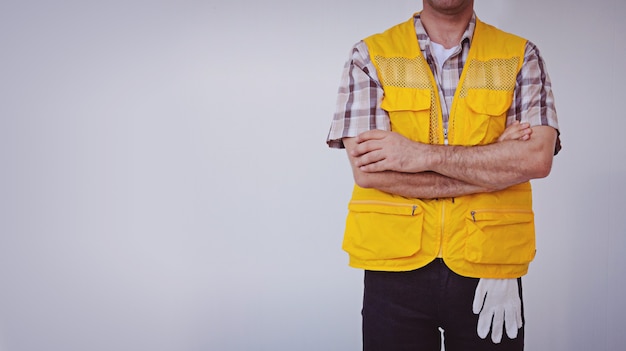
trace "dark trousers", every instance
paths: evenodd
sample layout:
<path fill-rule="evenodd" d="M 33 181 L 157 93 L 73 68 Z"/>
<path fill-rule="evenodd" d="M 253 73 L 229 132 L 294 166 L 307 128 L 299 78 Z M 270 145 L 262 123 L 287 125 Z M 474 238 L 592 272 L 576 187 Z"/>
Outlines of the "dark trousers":
<path fill-rule="evenodd" d="M 444 332 L 445 351 L 488 351 L 492 350 L 521 351 L 524 346 L 524 328 L 520 329 L 517 338 L 510 340 L 504 331 L 500 344 L 493 344 L 490 334 L 483 340 L 477 334 L 478 315 L 473 314 L 472 307 L 474 295 L 479 279 L 463 277 L 451 271 L 439 258 L 424 267 L 410 272 L 388 272 L 366 271 L 364 280 L 363 327 L 363 351 L 437 351 L 441 349 L 441 328 Z M 522 297 L 521 278 L 519 281 L 520 298 Z"/>

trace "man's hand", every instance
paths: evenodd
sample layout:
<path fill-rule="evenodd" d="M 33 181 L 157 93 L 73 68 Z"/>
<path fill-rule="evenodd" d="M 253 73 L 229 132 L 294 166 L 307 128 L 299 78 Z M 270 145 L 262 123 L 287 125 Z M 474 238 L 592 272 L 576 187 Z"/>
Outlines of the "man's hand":
<path fill-rule="evenodd" d="M 354 158 L 355 166 L 364 172 L 372 172 L 393 171 L 407 173 L 415 173 L 429 170 L 432 154 L 432 146 L 413 141 L 397 133 L 388 131 L 378 130 L 371 130 L 359 134 L 356 138 L 356 145 L 350 154 Z"/>
<path fill-rule="evenodd" d="M 529 123 L 520 123 L 519 121 L 515 121 L 514 123 L 507 127 L 500 137 L 498 138 L 498 142 L 509 140 L 516 140 L 525 141 L 530 139 L 532 133 L 532 129 Z"/>

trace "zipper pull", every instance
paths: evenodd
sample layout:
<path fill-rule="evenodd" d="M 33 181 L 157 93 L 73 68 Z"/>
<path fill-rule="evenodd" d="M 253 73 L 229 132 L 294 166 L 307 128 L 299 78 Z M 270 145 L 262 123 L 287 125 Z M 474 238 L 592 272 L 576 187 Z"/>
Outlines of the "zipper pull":
<path fill-rule="evenodd" d="M 417 205 L 413 205 L 412 209 L 412 213 L 411 216 L 414 216 L 415 212 L 415 210 L 416 210 L 418 206 Z"/>
<path fill-rule="evenodd" d="M 471 215 L 474 222 L 476 222 L 476 218 L 475 217 L 476 211 L 471 211 Z"/>
<path fill-rule="evenodd" d="M 443 129 L 444 139 L 444 145 L 448 145 L 448 129 L 446 128 Z"/>

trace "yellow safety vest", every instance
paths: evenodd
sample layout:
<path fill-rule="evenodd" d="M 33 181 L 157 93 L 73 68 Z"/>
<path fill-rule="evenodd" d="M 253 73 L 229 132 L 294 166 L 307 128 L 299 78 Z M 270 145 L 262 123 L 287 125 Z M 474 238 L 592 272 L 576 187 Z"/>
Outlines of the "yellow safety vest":
<path fill-rule="evenodd" d="M 452 199 L 420 199 L 397 196 L 374 189 L 366 189 L 355 185 L 350 203 L 342 249 L 349 253 L 351 266 L 370 270 L 391 271 L 406 271 L 423 267 L 441 254 L 448 267 L 459 275 L 478 278 L 515 278 L 526 274 L 535 253 L 535 235 L 530 182 L 526 182 L 501 191 L 463 196 Z M 448 126 L 448 140 L 450 145 L 481 145 L 494 143 L 505 129 L 507 112 L 511 104 L 517 76 L 523 62 L 526 40 L 477 21 L 471 46 L 463 72 L 453 100 Z M 413 18 L 365 41 L 385 92 L 381 107 L 389 113 L 392 130 L 418 142 L 443 145 L 444 140 L 439 95 L 434 77 L 420 49 L 415 31 Z"/>

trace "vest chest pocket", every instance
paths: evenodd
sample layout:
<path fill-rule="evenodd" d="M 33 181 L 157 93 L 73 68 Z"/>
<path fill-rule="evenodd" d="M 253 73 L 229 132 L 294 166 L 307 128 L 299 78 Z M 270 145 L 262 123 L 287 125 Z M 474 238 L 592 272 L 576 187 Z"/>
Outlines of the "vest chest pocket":
<path fill-rule="evenodd" d="M 535 256 L 535 241 L 534 218 L 531 210 L 518 209 L 500 209 L 498 210 L 479 210 L 471 211 L 466 218 L 467 237 L 465 249 L 465 259 L 473 263 L 488 264 L 528 264 Z"/>
<path fill-rule="evenodd" d="M 465 100 L 469 109 L 473 113 L 468 117 L 455 122 L 457 126 L 464 125 L 461 129 L 456 132 L 455 137 L 462 139 L 467 139 L 460 144 L 467 145 L 472 145 L 489 144 L 495 142 L 505 129 L 506 125 L 506 114 L 512 103 L 512 91 L 497 91 L 482 89 L 469 89 Z"/>
<path fill-rule="evenodd" d="M 432 91 L 428 89 L 407 88 L 391 86 L 385 86 L 385 94 L 381 103 L 381 108 L 389 113 L 391 126 L 392 131 L 399 133 L 411 139 L 421 141 L 428 141 L 430 121 L 432 97 Z"/>
<path fill-rule="evenodd" d="M 363 260 L 375 260 L 400 258 L 414 256 L 421 248 L 421 239 L 423 220 L 423 214 L 421 206 L 410 204 L 401 204 L 382 202 L 354 201 L 349 204 L 349 211 L 343 245 L 343 249 L 352 255 Z"/>

